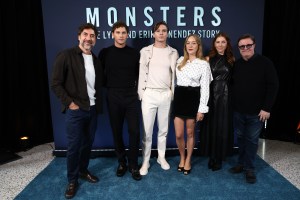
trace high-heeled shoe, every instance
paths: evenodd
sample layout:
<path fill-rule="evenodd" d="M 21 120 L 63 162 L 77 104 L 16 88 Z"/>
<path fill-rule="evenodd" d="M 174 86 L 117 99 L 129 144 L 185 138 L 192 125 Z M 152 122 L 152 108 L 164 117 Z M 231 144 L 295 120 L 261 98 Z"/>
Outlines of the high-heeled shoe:
<path fill-rule="evenodd" d="M 186 175 L 190 174 L 191 170 L 190 168 L 189 170 L 183 169 L 183 174 Z"/>
<path fill-rule="evenodd" d="M 184 168 L 185 167 L 182 167 L 178 166 L 177 171 L 179 172 L 183 172 Z"/>

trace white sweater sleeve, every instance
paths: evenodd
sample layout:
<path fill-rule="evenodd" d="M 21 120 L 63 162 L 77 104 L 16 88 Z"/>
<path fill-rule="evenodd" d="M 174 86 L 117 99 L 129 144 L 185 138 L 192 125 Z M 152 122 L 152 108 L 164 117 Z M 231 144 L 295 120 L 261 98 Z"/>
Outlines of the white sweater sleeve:
<path fill-rule="evenodd" d="M 203 62 L 202 66 L 200 67 L 203 67 L 202 73 L 200 79 L 200 103 L 198 108 L 198 112 L 202 113 L 206 113 L 209 111 L 209 107 L 207 106 L 209 98 L 210 92 L 210 83 L 212 80 L 213 79 L 212 76 L 209 64 L 208 62 Z"/>

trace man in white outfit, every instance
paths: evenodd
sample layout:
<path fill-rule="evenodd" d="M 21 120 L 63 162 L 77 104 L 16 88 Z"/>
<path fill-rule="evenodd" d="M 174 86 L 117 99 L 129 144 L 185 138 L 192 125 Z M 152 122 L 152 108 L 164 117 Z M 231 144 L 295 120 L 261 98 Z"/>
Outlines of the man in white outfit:
<path fill-rule="evenodd" d="M 167 45 L 168 29 L 166 22 L 162 21 L 153 26 L 153 36 L 155 40 L 153 44 L 143 48 L 141 51 L 138 91 L 139 97 L 141 101 L 143 121 L 144 131 L 143 140 L 143 163 L 139 173 L 142 175 L 146 175 L 150 166 L 149 162 L 151 153 L 153 129 L 156 116 L 157 116 L 157 123 L 158 127 L 157 142 L 158 155 L 157 162 L 161 165 L 162 169 L 167 170 L 171 168 L 165 158 L 166 144 L 167 137 L 169 126 L 169 121 L 171 102 L 173 98 L 174 90 L 175 67 L 178 56 L 177 50 Z"/>

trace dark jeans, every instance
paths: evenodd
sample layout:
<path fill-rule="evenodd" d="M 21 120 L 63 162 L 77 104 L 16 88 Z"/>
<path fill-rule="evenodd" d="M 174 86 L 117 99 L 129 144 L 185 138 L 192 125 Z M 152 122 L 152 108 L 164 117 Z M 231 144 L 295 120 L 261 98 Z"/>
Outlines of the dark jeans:
<path fill-rule="evenodd" d="M 66 124 L 68 145 L 67 150 L 67 176 L 69 183 L 77 181 L 79 172 L 83 172 L 87 171 L 92 146 L 94 139 L 97 126 L 97 121 L 96 106 L 91 106 L 89 111 L 85 111 L 80 109 L 76 110 L 72 110 L 68 109 L 66 112 Z"/>
<path fill-rule="evenodd" d="M 257 115 L 242 114 L 237 112 L 234 112 L 234 130 L 237 135 L 237 140 L 239 149 L 239 153 L 238 164 L 243 165 L 245 170 L 253 170 L 255 169 L 254 165 L 255 159 L 255 157 L 257 153 L 259 137 L 260 134 L 263 126 L 263 122 L 259 120 L 259 116 Z"/>
<path fill-rule="evenodd" d="M 140 121 L 139 112 L 140 114 L 139 108 L 137 90 L 136 88 L 109 88 L 107 91 L 107 100 L 110 122 L 112 130 L 114 140 L 115 150 L 118 160 L 120 164 L 127 164 L 125 147 L 123 137 L 123 128 L 124 120 L 126 119 L 128 127 L 129 139 L 129 155 L 128 157 L 129 167 L 133 169 L 138 169 L 138 155 L 140 140 L 140 130 L 139 119 Z"/>

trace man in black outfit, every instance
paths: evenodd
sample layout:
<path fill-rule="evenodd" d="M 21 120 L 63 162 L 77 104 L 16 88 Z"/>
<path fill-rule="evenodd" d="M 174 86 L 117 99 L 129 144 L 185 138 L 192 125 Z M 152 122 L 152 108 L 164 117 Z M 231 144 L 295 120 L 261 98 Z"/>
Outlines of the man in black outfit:
<path fill-rule="evenodd" d="M 106 77 L 107 96 L 107 100 L 110 122 L 114 139 L 115 151 L 118 159 L 119 165 L 117 169 L 116 175 L 120 177 L 126 173 L 127 169 L 127 158 L 128 160 L 128 166 L 134 180 L 141 180 L 141 176 L 138 167 L 138 157 L 140 138 L 139 113 L 139 109 L 137 89 L 137 84 L 139 71 L 139 52 L 125 44 L 128 37 L 129 28 L 124 22 L 118 21 L 112 26 L 112 36 L 114 39 L 114 45 L 107 48 L 102 49 L 99 54 L 99 58 L 103 66 Z M 129 154 L 127 157 L 123 137 L 123 125 L 125 118 L 128 124 L 129 142 Z"/>
<path fill-rule="evenodd" d="M 78 38 L 79 44 L 72 48 L 63 51 L 57 55 L 53 68 L 51 88 L 62 104 L 62 111 L 66 116 L 66 132 L 68 144 L 67 149 L 67 171 L 68 185 L 64 196 L 69 199 L 74 197 L 78 188 L 78 178 L 84 179 L 91 183 L 95 183 L 99 181 L 97 177 L 91 174 L 88 169 L 90 154 L 97 127 L 97 113 L 102 112 L 102 94 L 101 90 L 103 85 L 103 70 L 101 64 L 97 58 L 92 52 L 92 49 L 96 43 L 98 31 L 93 24 L 88 23 L 81 25 L 78 29 Z"/>
<path fill-rule="evenodd" d="M 230 169 L 230 173 L 240 173 L 245 171 L 246 182 L 251 183 L 255 183 L 256 181 L 255 168 L 254 163 L 257 152 L 259 136 L 264 124 L 269 118 L 271 109 L 275 101 L 279 85 L 276 71 L 271 60 L 254 52 L 255 46 L 255 38 L 249 34 L 245 34 L 238 39 L 238 47 L 240 51 L 241 58 L 236 61 L 233 71 L 233 103 L 234 115 L 233 119 L 234 123 L 234 129 L 236 133 L 239 150 L 238 164 L 234 167 Z"/>

